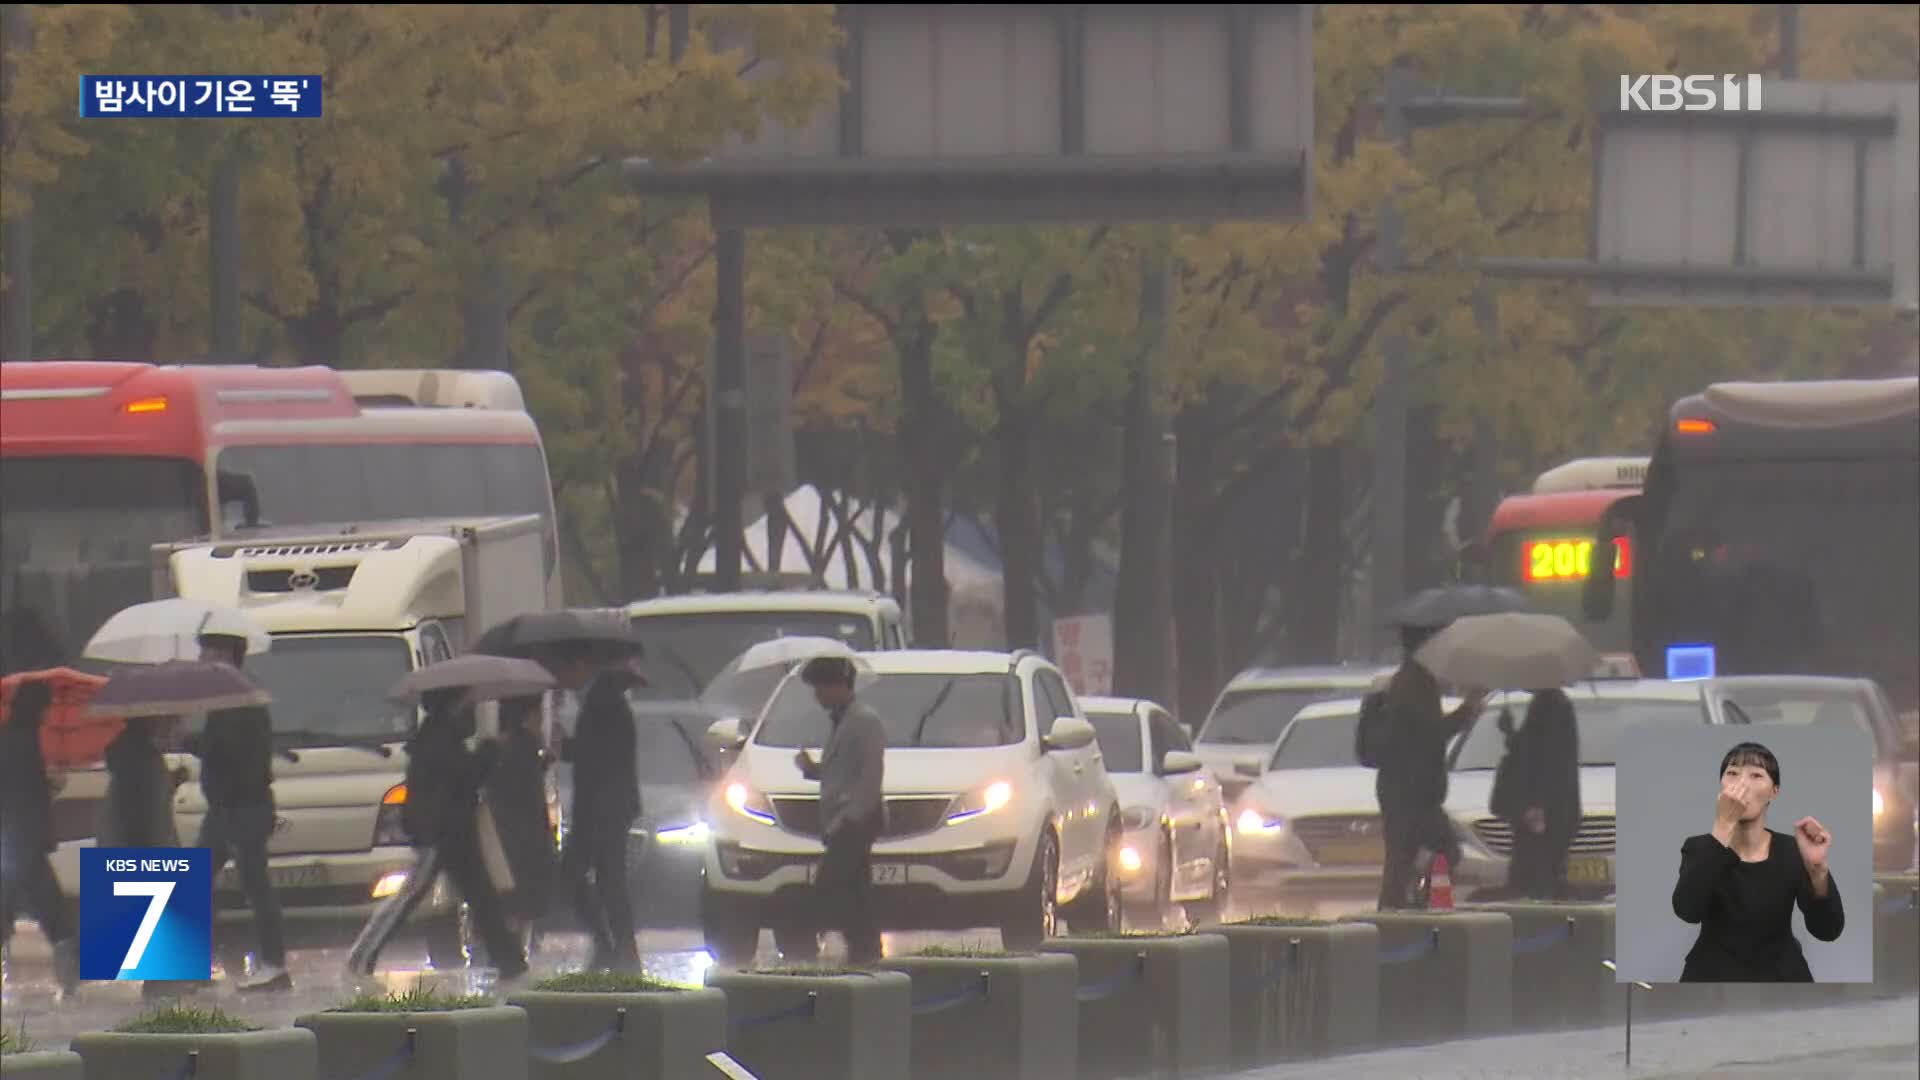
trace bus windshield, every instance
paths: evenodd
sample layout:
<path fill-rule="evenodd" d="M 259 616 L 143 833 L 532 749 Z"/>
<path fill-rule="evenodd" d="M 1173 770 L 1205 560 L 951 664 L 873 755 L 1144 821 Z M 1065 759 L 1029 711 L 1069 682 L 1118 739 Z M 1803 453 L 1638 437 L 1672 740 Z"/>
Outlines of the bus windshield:
<path fill-rule="evenodd" d="M 1876 678 L 1897 699 L 1912 696 L 1920 629 L 1920 567 L 1913 556 L 1920 540 L 1920 465 L 1912 458 L 1790 461 L 1674 461 L 1649 511 L 1654 541 L 1635 597 L 1645 608 L 1637 624 L 1650 645 L 1697 642 L 1714 644 L 1719 672 L 1854 674 Z"/>
<path fill-rule="evenodd" d="M 120 608 L 151 597 L 150 545 L 202 535 L 209 530 L 203 470 L 189 460 L 153 457 L 61 457 L 9 456 L 0 463 L 0 507 L 4 507 L 5 527 L 0 533 L 0 607 L 36 611 L 60 656 L 72 663 L 94 630 Z"/>

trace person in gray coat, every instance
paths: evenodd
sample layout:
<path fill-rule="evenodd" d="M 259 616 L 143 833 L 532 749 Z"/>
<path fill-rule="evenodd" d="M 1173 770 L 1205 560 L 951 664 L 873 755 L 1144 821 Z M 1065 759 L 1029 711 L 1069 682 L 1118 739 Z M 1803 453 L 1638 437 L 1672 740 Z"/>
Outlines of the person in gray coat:
<path fill-rule="evenodd" d="M 814 886 L 815 928 L 838 927 L 845 938 L 850 965 L 872 965 L 881 958 L 880 934 L 871 907 L 871 850 L 883 826 L 882 788 L 886 734 L 879 715 L 854 699 L 854 664 L 842 657 L 822 657 L 809 661 L 800 674 L 833 724 L 821 760 L 816 762 L 804 748 L 796 752 L 796 764 L 804 776 L 820 783 L 820 816 L 825 850 L 817 871 Z"/>

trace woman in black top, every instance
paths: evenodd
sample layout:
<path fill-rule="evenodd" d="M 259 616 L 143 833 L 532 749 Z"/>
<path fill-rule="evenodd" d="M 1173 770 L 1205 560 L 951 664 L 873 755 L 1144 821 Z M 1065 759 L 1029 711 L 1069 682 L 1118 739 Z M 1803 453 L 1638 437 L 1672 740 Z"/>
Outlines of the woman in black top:
<path fill-rule="evenodd" d="M 1758 743 L 1740 743 L 1724 756 L 1714 827 L 1710 833 L 1689 837 L 1683 844 L 1679 878 L 1673 894 L 1674 913 L 1685 922 L 1702 926 L 1698 939 L 1686 959 L 1681 982 L 1813 982 L 1801 945 L 1792 933 L 1792 912 L 1797 903 L 1810 933 L 1822 942 L 1838 940 L 1845 923 L 1841 898 L 1827 868 L 1831 836 L 1815 818 L 1801 817 L 1791 836 L 1766 829 L 1764 815 L 1780 789 L 1780 767 L 1773 753 Z"/>
<path fill-rule="evenodd" d="M 1565 692 L 1555 687 L 1533 690 L 1522 728 L 1508 736 L 1508 760 L 1503 760 L 1496 788 L 1504 778 L 1510 785 L 1495 812 L 1509 818 L 1513 841 L 1507 884 L 1514 897 L 1563 900 L 1568 894 L 1568 854 L 1581 822 L 1579 743 L 1574 707 Z M 1501 722 L 1505 732 L 1507 717 L 1503 712 Z"/>

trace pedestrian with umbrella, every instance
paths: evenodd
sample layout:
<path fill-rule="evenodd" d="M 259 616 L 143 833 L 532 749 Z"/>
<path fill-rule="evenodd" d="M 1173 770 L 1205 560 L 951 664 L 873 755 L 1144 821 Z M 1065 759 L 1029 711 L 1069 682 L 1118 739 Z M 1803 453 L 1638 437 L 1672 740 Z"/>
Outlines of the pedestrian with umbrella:
<path fill-rule="evenodd" d="M 637 738 L 627 692 L 644 681 L 630 666 L 643 652 L 639 640 L 622 620 L 563 611 L 519 616 L 481 636 L 473 651 L 537 658 L 579 703 L 573 735 L 557 740 L 557 757 L 573 765 L 573 798 L 561 862 L 562 877 L 568 884 L 577 914 L 593 938 L 592 969 L 638 969 L 639 959 L 627 879 L 628 834 L 641 809 L 637 767 Z"/>
<path fill-rule="evenodd" d="M 251 978 L 241 983 L 241 990 L 291 989 L 291 979 L 287 970 L 281 907 L 269 875 L 269 845 L 276 815 L 272 778 L 272 719 L 264 704 L 211 711 L 201 732 L 186 739 L 184 748 L 201 760 L 200 783 L 208 806 L 196 846 L 209 849 L 212 871 L 217 876 L 230 861 L 236 863 L 242 887 L 252 913 L 257 945 L 256 967 Z M 252 646 L 265 637 L 241 620 L 216 610 L 201 622 L 198 640 L 202 662 L 227 664 L 240 671 Z M 229 972 L 237 981 L 244 972 Z"/>
<path fill-rule="evenodd" d="M 1386 850 L 1378 905 L 1381 910 L 1403 909 L 1412 903 L 1411 890 L 1436 855 L 1444 855 L 1451 866 L 1459 863 L 1461 849 L 1443 809 L 1448 788 L 1446 750 L 1450 741 L 1470 724 L 1484 705 L 1487 691 L 1475 685 L 1453 713 L 1443 711 L 1440 681 L 1417 657 L 1418 651 L 1441 629 L 1465 615 L 1523 609 L 1528 601 L 1513 590 L 1481 586 L 1456 586 L 1422 591 L 1395 612 L 1404 658 L 1390 680 L 1381 703 L 1387 733 L 1376 774 L 1376 795 L 1381 812 Z"/>
<path fill-rule="evenodd" d="M 547 772 L 552 760 L 540 728 L 542 699 L 538 695 L 501 698 L 498 708 L 499 738 L 497 760 L 484 793 L 515 883 L 508 901 L 509 914 L 525 935 L 547 911 L 549 888 L 559 866 L 554 831 L 547 804 Z"/>
<path fill-rule="evenodd" d="M 41 726 L 54 701 L 54 690 L 47 678 L 18 679 L 8 696 L 5 725 L 0 725 L 0 949 L 10 939 L 17 915 L 23 911 L 32 914 L 53 949 L 55 971 L 63 991 L 70 994 L 77 984 L 77 940 L 47 854 L 55 847 L 51 821 L 51 789 L 41 743 Z M 31 674 L 52 676 L 51 671 Z"/>
<path fill-rule="evenodd" d="M 82 653 L 85 658 L 116 664 L 154 664 L 198 658 L 202 652 L 201 637 L 210 634 L 244 640 L 247 655 L 261 654 L 271 649 L 271 637 L 240 610 L 192 599 L 179 597 L 133 605 L 114 614 L 92 635 Z"/>
<path fill-rule="evenodd" d="M 1509 822 L 1514 842 L 1506 889 L 1515 896 L 1558 899 L 1567 896 L 1566 861 L 1582 815 L 1579 781 L 1579 741 L 1574 707 L 1562 687 L 1591 674 L 1601 657 L 1571 623 L 1555 615 L 1508 612 L 1461 617 L 1433 636 L 1420 651 L 1419 661 L 1443 680 L 1471 685 L 1531 690 L 1524 723 L 1517 731 L 1504 711 L 1499 722 L 1508 747 L 1496 773 L 1489 809 Z"/>
<path fill-rule="evenodd" d="M 524 948 L 509 926 L 486 858 L 479 803 L 498 751 L 495 740 L 483 740 L 471 749 L 467 742 L 477 733 L 476 705 L 483 701 L 536 694 L 553 685 L 552 677 L 536 663 L 469 654 L 427 666 L 401 679 L 388 694 L 391 700 L 424 706 L 425 718 L 408 746 L 403 824 L 416 850 L 416 861 L 401 891 L 379 907 L 351 949 L 349 965 L 358 974 L 371 974 L 388 939 L 432 889 L 437 877 L 444 872 L 458 891 L 501 979 L 514 980 L 528 971 Z"/>

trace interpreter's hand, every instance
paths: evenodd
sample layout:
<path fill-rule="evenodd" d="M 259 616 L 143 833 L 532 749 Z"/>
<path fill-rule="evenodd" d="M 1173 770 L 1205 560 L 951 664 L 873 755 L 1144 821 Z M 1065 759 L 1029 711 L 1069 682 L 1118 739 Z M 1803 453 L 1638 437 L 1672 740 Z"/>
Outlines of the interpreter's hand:
<path fill-rule="evenodd" d="M 1794 834 L 1803 862 L 1810 874 L 1817 875 L 1827 869 L 1829 852 L 1832 836 L 1817 819 L 1809 816 L 1800 819 L 1795 825 Z"/>
<path fill-rule="evenodd" d="M 1716 801 L 1716 826 L 1731 828 L 1746 816 L 1750 795 L 1751 782 L 1743 777 L 1723 779 L 1721 791 Z"/>
<path fill-rule="evenodd" d="M 1523 823 L 1529 832 L 1537 835 L 1544 833 L 1546 826 L 1544 811 L 1543 807 L 1529 807 L 1523 814 Z"/>

